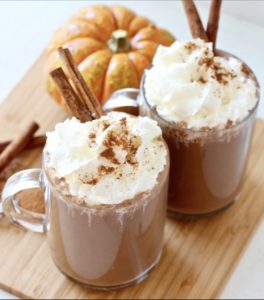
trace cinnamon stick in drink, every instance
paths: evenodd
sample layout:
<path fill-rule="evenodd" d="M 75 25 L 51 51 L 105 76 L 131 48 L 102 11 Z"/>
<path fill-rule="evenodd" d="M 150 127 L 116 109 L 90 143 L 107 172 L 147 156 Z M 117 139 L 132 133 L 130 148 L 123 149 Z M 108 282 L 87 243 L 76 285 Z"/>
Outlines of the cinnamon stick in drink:
<path fill-rule="evenodd" d="M 82 122 L 84 122 L 88 121 L 92 119 L 89 111 L 87 108 L 79 98 L 69 82 L 62 68 L 58 68 L 50 72 L 50 74 L 68 106 L 73 115 L 77 118 Z"/>
<path fill-rule="evenodd" d="M 210 13 L 207 26 L 207 33 L 209 40 L 213 43 L 214 49 L 215 47 L 216 42 L 218 27 L 220 15 L 220 11 L 222 2 L 222 0 L 212 0 L 210 9 Z"/>
<path fill-rule="evenodd" d="M 192 36 L 194 38 L 200 38 L 208 42 L 209 40 L 206 32 L 204 28 L 198 12 L 193 0 L 182 0 L 183 5 L 187 16 L 189 25 L 191 30 Z"/>
<path fill-rule="evenodd" d="M 69 73 L 71 79 L 78 93 L 80 98 L 84 105 L 87 105 L 88 109 L 91 111 L 94 118 L 98 118 L 104 114 L 99 102 L 91 91 L 87 85 L 74 60 L 68 48 L 64 49 L 61 46 L 58 50 L 60 57 L 62 60 Z"/>
<path fill-rule="evenodd" d="M 37 130 L 38 130 L 39 126 L 36 122 L 31 122 L 21 133 L 21 134 L 16 137 L 4 150 L 0 155 L 0 171 L 2 171 L 11 161 L 14 158 L 22 152 L 26 147 L 32 138 L 32 137 Z"/>
<path fill-rule="evenodd" d="M 41 147 L 45 145 L 46 141 L 46 136 L 42 135 L 37 136 L 33 137 L 32 138 L 29 143 L 28 143 L 24 149 L 24 150 L 33 149 L 31 148 Z M 9 141 L 0 142 L 0 153 L 13 141 L 11 140 L 7 140 Z"/>

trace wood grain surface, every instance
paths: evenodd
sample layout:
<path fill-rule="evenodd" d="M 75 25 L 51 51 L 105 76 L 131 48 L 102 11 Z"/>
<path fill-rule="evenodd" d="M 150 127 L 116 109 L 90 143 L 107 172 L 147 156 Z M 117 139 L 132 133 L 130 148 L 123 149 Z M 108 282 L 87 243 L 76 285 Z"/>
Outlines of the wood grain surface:
<path fill-rule="evenodd" d="M 263 195 L 264 189 L 262 172 L 264 167 L 264 122 L 258 120 L 255 132 L 248 166 L 246 179 L 240 201 L 222 213 L 210 218 L 196 221 L 181 221 L 168 218 L 166 224 L 163 255 L 160 262 L 148 278 L 138 285 L 118 291 L 102 292 L 85 289 L 73 283 L 62 275 L 57 269 L 51 260 L 45 235 L 28 232 L 11 224 L 4 217 L 0 221 L 0 287 L 20 297 L 33 298 L 124 298 L 128 299 L 137 298 L 217 298 L 225 285 L 257 227 L 263 215 L 264 207 Z M 0 114 L 0 140 L 9 139 L 19 131 L 21 126 L 25 124 L 30 120 L 37 120 L 41 125 L 40 133 L 52 128 L 55 124 L 66 116 L 60 107 L 49 98 L 45 91 L 42 75 L 43 57 L 41 57 L 33 66 L 13 91 L 1 105 Z M 41 150 L 25 151 L 17 160 L 9 172 L 26 167 L 40 166 Z M 35 206 L 40 197 L 36 194 L 29 194 L 31 203 Z"/>

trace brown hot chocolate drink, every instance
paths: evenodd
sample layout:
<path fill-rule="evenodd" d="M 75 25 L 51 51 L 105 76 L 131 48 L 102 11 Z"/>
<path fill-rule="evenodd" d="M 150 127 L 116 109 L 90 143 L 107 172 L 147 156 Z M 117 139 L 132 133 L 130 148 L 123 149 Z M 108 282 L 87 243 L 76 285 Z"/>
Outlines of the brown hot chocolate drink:
<path fill-rule="evenodd" d="M 170 47 L 160 47 L 155 57 L 152 68 L 146 71 L 146 75 L 142 82 L 140 98 L 140 113 L 156 120 L 162 129 L 164 137 L 169 147 L 171 160 L 168 205 L 169 212 L 175 215 L 207 215 L 218 211 L 228 206 L 239 198 L 253 132 L 259 97 L 258 84 L 253 72 L 240 60 L 222 51 L 218 51 L 219 56 L 215 57 L 212 51 L 212 45 L 198 39 L 190 42 L 176 42 Z"/>
<path fill-rule="evenodd" d="M 73 119 L 61 124 L 48 136 L 47 143 L 44 153 L 46 192 L 49 203 L 49 223 L 48 237 L 52 255 L 55 262 L 59 269 L 70 278 L 86 286 L 103 289 L 109 289 L 123 287 L 142 280 L 158 262 L 162 252 L 162 239 L 166 214 L 168 186 L 169 158 L 167 146 L 161 136 L 161 131 L 154 121 L 147 118 L 137 118 L 122 114 L 116 113 L 88 123 L 81 123 Z M 76 136 L 70 144 L 71 136 Z"/>
<path fill-rule="evenodd" d="M 252 136 L 252 131 L 255 121 L 255 111 L 249 119 L 244 121 L 247 124 L 240 124 L 233 128 L 229 128 L 225 129 L 221 132 L 216 131 L 199 133 L 198 137 L 188 140 L 186 130 L 174 129 L 164 130 L 164 135 L 170 150 L 170 155 L 172 158 L 170 173 L 171 183 L 169 187 L 169 200 L 168 204 L 170 212 L 192 215 L 208 214 L 223 209 L 239 198 L 243 180 L 244 173 L 248 156 L 248 149 Z"/>
<path fill-rule="evenodd" d="M 166 209 L 168 168 L 159 175 L 158 182 L 150 193 L 140 194 L 129 200 L 119 205 L 95 207 L 88 208 L 74 204 L 73 199 L 66 201 L 59 196 L 55 190 L 51 192 L 51 204 L 50 229 L 48 233 L 53 259 L 61 271 L 71 278 L 86 285 L 105 288 L 123 286 L 144 278 L 159 260 L 162 250 L 162 240 Z"/>

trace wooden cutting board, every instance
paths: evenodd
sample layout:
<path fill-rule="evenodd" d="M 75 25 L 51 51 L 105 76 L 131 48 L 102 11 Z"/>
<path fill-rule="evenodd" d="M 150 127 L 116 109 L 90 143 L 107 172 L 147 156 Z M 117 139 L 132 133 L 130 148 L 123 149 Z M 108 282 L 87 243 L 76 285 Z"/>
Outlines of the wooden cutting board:
<path fill-rule="evenodd" d="M 240 201 L 224 212 L 214 217 L 197 221 L 181 221 L 168 218 L 166 224 L 163 256 L 159 264 L 145 281 L 135 286 L 118 291 L 106 292 L 100 292 L 82 288 L 64 277 L 57 269 L 51 260 L 45 235 L 28 232 L 11 224 L 5 219 L 0 220 L 0 287 L 20 297 L 29 298 L 122 298 L 130 299 L 135 298 L 217 298 L 224 287 L 258 225 L 263 215 L 264 207 L 263 195 L 264 189 L 262 172 L 264 167 L 264 122 L 258 120 L 255 132 L 247 173 L 246 180 Z M 45 92 L 44 81 L 42 76 L 43 58 L 41 56 L 21 81 L 1 105 L 0 114 L 0 140 L 8 139 L 19 131 L 21 126 L 31 120 L 37 120 L 41 125 L 41 132 L 53 128 L 54 124 L 65 118 L 65 114 L 59 106 L 51 100 Z M 32 150 L 22 154 L 13 168 L 40 166 L 41 150 Z M 37 194 L 31 193 L 31 203 L 39 200 Z"/>

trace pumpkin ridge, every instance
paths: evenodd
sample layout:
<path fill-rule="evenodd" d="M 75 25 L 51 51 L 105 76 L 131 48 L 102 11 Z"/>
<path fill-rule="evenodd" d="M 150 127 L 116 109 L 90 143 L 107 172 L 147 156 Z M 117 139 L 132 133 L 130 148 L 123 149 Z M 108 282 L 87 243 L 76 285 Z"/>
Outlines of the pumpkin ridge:
<path fill-rule="evenodd" d="M 95 23 L 90 20 L 83 18 L 78 19 L 81 20 L 85 22 L 85 23 L 92 24 L 94 27 L 95 25 L 96 30 L 97 30 L 101 33 L 101 29 L 98 25 L 98 24 Z M 106 43 L 107 39 L 103 38 L 105 37 L 101 35 L 103 34 L 100 34 L 98 38 L 100 42 L 105 43 Z"/>
<path fill-rule="evenodd" d="M 133 50 L 142 54 L 148 58 L 148 59 L 152 61 L 152 60 L 159 45 L 159 44 L 150 40 L 146 40 L 142 41 L 139 41 L 135 42 L 131 41 L 131 45 Z"/>
<path fill-rule="evenodd" d="M 72 39 L 67 40 L 67 42 L 63 43 L 62 46 L 69 42 L 75 41 L 77 38 L 77 40 L 80 39 L 90 39 L 96 41 L 96 42 L 101 44 L 106 47 L 107 47 L 106 43 L 104 41 L 98 40 L 93 37 L 87 36 L 78 36 L 80 37 L 75 37 Z"/>
<path fill-rule="evenodd" d="M 109 11 L 110 11 L 112 15 L 114 20 L 115 26 L 116 29 L 114 30 L 120 29 L 119 28 L 117 22 L 117 20 L 111 8 L 109 6 Z"/>
<path fill-rule="evenodd" d="M 106 72 L 105 70 L 103 82 L 102 87 L 103 85 L 103 87 L 101 91 L 100 98 L 102 104 L 104 101 L 103 96 L 104 98 L 104 89 L 106 82 L 107 78 L 106 74 L 107 76 L 107 72 L 110 64 L 113 58 L 113 54 L 107 65 Z"/>
<path fill-rule="evenodd" d="M 128 22 L 128 28 L 129 30 L 129 27 L 132 21 L 135 19 L 136 15 L 134 15 L 132 19 Z M 126 31 L 128 32 L 128 30 Z M 130 38 L 130 37 L 129 36 L 129 38 Z"/>
<path fill-rule="evenodd" d="M 126 55 L 128 55 L 128 58 L 133 66 L 134 66 L 135 72 L 136 73 L 138 78 L 138 82 L 140 83 L 142 75 L 143 75 L 144 71 L 140 70 L 137 66 L 136 61 L 133 60 L 132 57 L 134 54 L 134 58 L 137 56 L 141 57 L 140 56 L 144 57 L 144 58 L 147 62 L 147 64 L 145 68 L 143 69 L 146 69 L 151 63 L 151 62 L 148 57 L 147 57 L 141 53 L 134 51 L 132 52 L 130 52 Z M 140 66 L 140 63 L 139 64 Z M 141 71 L 143 72 L 140 72 Z"/>
<path fill-rule="evenodd" d="M 76 26 L 80 32 L 72 38 L 70 38 L 67 35 L 65 31 L 64 34 L 68 38 L 66 39 L 62 43 L 61 39 L 62 39 L 60 35 L 63 28 L 59 28 L 54 34 L 51 41 L 49 46 L 46 51 L 48 55 L 49 54 L 57 50 L 57 48 L 66 43 L 77 38 L 81 38 L 90 37 L 96 39 L 96 41 L 98 37 L 98 42 L 106 43 L 104 42 L 106 41 L 99 36 L 95 38 L 83 33 L 82 30 L 83 30 L 82 25 L 85 27 L 88 24 L 94 27 L 95 30 L 99 31 L 95 24 L 84 19 L 73 19 L 69 21 L 64 25 L 69 27 L 68 28 L 71 26 Z"/>
<path fill-rule="evenodd" d="M 106 71 L 105 71 L 103 79 L 103 85 L 102 83 L 103 88 L 102 88 L 100 96 L 101 102 L 102 104 L 104 101 L 103 97 L 104 95 L 104 89 L 107 78 L 107 71 L 109 67 L 110 63 L 113 58 L 113 56 L 112 56 L 107 65 Z"/>
<path fill-rule="evenodd" d="M 97 11 L 97 13 L 103 13 L 105 16 L 104 11 L 104 10 L 107 11 L 108 17 L 106 14 L 106 17 L 108 20 L 110 15 L 112 17 L 111 21 L 109 21 L 112 26 L 113 24 L 113 30 L 117 29 L 116 28 L 116 22 L 114 17 L 110 9 L 109 10 L 109 6 L 101 4 L 96 4 L 90 7 L 87 7 L 86 14 L 91 8 L 96 10 L 101 10 L 101 12 Z M 81 15 L 76 17 L 84 20 L 87 21 L 88 21 L 95 25 L 98 30 L 101 34 L 103 33 L 105 37 L 104 40 L 105 42 L 110 38 L 111 34 L 112 33 L 107 31 L 109 30 L 105 30 L 105 24 L 102 24 L 96 23 L 96 20 L 98 16 L 94 18 L 86 18 Z M 111 22 L 112 21 L 114 22 Z"/>
<path fill-rule="evenodd" d="M 141 77 L 134 63 L 130 57 L 129 54 L 127 55 L 130 62 L 131 62 L 131 66 L 132 65 L 135 72 L 136 76 L 138 80 L 139 83 L 141 79 Z"/>
<path fill-rule="evenodd" d="M 94 37 L 88 36 L 87 34 L 85 35 L 81 33 L 71 38 L 68 38 L 63 42 L 58 43 L 56 42 L 51 43 L 51 44 L 46 50 L 47 55 L 52 55 L 50 54 L 57 50 L 57 48 L 60 47 L 65 44 L 75 40 L 76 39 L 89 38 L 93 39 L 99 43 L 106 45 L 106 42 L 102 39 L 98 40 Z M 77 20 L 86 24 L 87 23 L 88 23 L 95 26 L 96 28 L 96 30 L 98 30 L 98 26 L 97 28 L 92 22 L 85 22 L 85 20 Z M 53 37 L 54 41 L 57 38 L 55 33 L 55 35 Z M 73 23 L 67 23 L 70 25 L 76 25 Z"/>
<path fill-rule="evenodd" d="M 174 39 L 172 35 L 169 31 L 166 30 L 161 28 L 157 28 L 145 27 L 138 31 L 136 35 L 131 39 L 131 43 L 133 44 L 134 43 L 146 41 L 150 41 L 158 44 L 169 45 Z M 162 33 L 163 39 L 164 40 L 160 40 L 160 37 Z M 142 36 L 143 34 L 143 38 Z"/>
<path fill-rule="evenodd" d="M 85 24 L 89 24 L 95 27 L 96 30 L 99 30 L 98 26 L 90 20 L 80 17 L 80 18 L 73 19 L 69 21 L 69 24 L 74 24 L 74 20 L 75 21 L 79 22 L 80 21 L 84 23 Z M 105 41 L 102 36 L 103 35 L 98 35 L 98 39 L 102 42 L 106 42 Z M 83 36 L 86 37 L 88 36 Z"/>
<path fill-rule="evenodd" d="M 129 53 L 137 52 L 138 53 L 145 57 L 148 61 L 150 58 L 144 53 L 139 52 L 139 49 L 135 48 L 134 48 L 132 45 L 131 50 Z"/>
<path fill-rule="evenodd" d="M 93 53 L 84 59 L 83 62 L 86 60 L 88 60 L 90 56 L 91 56 L 97 53 L 97 54 L 102 51 L 108 51 L 110 55 L 110 60 L 109 58 L 108 63 L 105 63 L 105 71 L 103 72 L 101 77 L 103 78 L 102 81 L 102 85 L 101 85 L 102 87 L 100 91 L 100 95 L 99 93 L 97 96 L 100 102 L 102 102 L 103 94 L 104 91 L 103 90 L 104 85 L 105 87 L 106 75 L 108 68 L 113 56 L 110 50 L 109 51 L 107 47 L 106 49 L 99 50 Z M 93 91 L 93 87 L 91 86 L 90 87 Z"/>
<path fill-rule="evenodd" d="M 105 79 L 106 79 L 104 87 L 104 91 L 102 99 L 103 103 L 108 99 L 113 92 L 119 89 L 131 87 L 137 87 L 139 83 L 136 72 L 134 66 L 129 59 L 127 53 L 119 53 L 112 56 L 106 75 Z"/>
<path fill-rule="evenodd" d="M 114 21 L 114 25 L 115 29 L 113 30 L 117 30 L 118 28 L 117 21 L 114 14 L 113 13 L 110 6 L 104 5 L 110 13 L 112 16 Z"/>
<path fill-rule="evenodd" d="M 116 27 L 117 29 L 121 28 L 119 27 L 117 22 L 118 22 L 116 17 L 114 11 L 113 12 L 114 7 L 120 7 L 124 8 L 128 11 L 134 14 L 134 15 L 128 23 L 127 29 L 123 29 L 127 31 L 127 35 L 129 33 L 129 29 L 130 23 L 134 20 L 137 15 L 131 10 L 127 8 L 117 4 L 112 4 L 114 5 L 109 6 L 109 8 L 114 17 L 114 19 L 116 23 Z M 129 35 L 128 38 L 130 39 Z"/>
<path fill-rule="evenodd" d="M 74 42 L 76 40 L 92 40 L 100 44 L 101 44 L 102 48 L 98 48 L 97 50 L 93 51 L 89 54 L 87 54 L 87 55 L 82 58 L 84 59 L 79 60 L 78 63 L 79 64 L 81 63 L 87 58 L 91 55 L 97 52 L 102 50 L 106 50 L 107 49 L 107 45 L 103 42 L 99 41 L 94 38 L 88 37 L 82 37 L 78 38 L 75 38 L 68 41 L 61 46 L 64 48 L 68 48 L 67 44 L 71 43 L 69 42 Z"/>
<path fill-rule="evenodd" d="M 151 20 L 146 17 L 138 15 L 135 15 L 135 16 L 131 22 L 130 22 L 128 30 L 129 36 L 131 39 L 142 29 L 152 25 L 156 26 Z M 143 26 L 138 28 L 135 30 L 134 28 L 133 32 L 131 27 L 133 22 L 139 22 L 141 20 L 142 23 L 143 21 Z M 131 33 L 132 30 L 132 35 Z M 145 21 L 145 25 L 144 23 Z"/>
<path fill-rule="evenodd" d="M 136 36 L 139 31 L 150 26 L 156 26 L 155 23 L 154 23 L 149 19 L 147 18 L 145 19 L 149 21 L 149 24 L 142 28 L 141 28 L 137 31 L 131 36 L 129 37 L 131 40 L 135 37 L 133 36 Z M 144 18 L 144 17 L 139 15 L 135 15 L 133 19 L 130 20 L 129 25 L 128 31 L 129 33 L 130 26 L 132 22 L 136 17 L 140 17 Z M 153 25 L 150 25 L 151 24 Z"/>
<path fill-rule="evenodd" d="M 102 32 L 102 28 L 98 26 L 99 25 L 95 23 L 90 20 L 88 20 L 82 17 L 80 17 L 77 19 L 86 22 L 84 23 L 89 23 L 94 25 L 99 32 Z M 104 42 L 108 39 L 104 39 L 102 36 L 102 41 Z"/>

